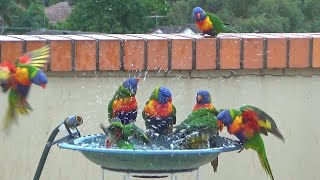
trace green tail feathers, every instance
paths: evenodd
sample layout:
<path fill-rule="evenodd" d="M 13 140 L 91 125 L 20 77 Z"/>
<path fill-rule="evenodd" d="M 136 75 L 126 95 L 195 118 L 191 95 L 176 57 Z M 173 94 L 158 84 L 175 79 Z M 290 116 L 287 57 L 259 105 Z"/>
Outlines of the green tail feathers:
<path fill-rule="evenodd" d="M 225 27 L 224 26 L 225 30 L 236 33 L 240 33 L 239 32 L 230 28 L 226 26 Z"/>
<path fill-rule="evenodd" d="M 275 180 L 274 179 L 271 168 L 268 161 L 264 145 L 264 143 L 259 133 L 256 133 L 252 138 L 247 141 L 244 145 L 246 149 L 250 148 L 256 151 L 259 157 L 260 162 L 263 168 L 269 176 L 270 176 L 271 180 Z"/>
<path fill-rule="evenodd" d="M 268 175 L 270 176 L 271 180 L 275 180 L 274 179 L 271 168 L 268 161 L 265 150 L 263 149 L 259 152 L 257 152 L 259 157 L 260 162 L 262 166 Z"/>
<path fill-rule="evenodd" d="M 15 110 L 16 109 L 12 108 L 9 107 L 6 114 L 5 118 L 3 122 L 3 127 L 4 129 L 8 129 L 16 119 L 16 115 Z"/>

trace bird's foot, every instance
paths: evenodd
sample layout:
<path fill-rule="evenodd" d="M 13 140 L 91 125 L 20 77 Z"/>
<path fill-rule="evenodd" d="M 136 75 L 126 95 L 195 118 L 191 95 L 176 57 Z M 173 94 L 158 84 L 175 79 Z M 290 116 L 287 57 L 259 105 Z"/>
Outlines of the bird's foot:
<path fill-rule="evenodd" d="M 242 142 L 238 140 L 234 140 L 234 142 L 235 142 L 241 146 L 241 149 L 237 152 L 239 153 L 243 151 L 244 149 L 243 143 Z"/>
<path fill-rule="evenodd" d="M 240 147 L 242 148 L 237 152 L 239 153 L 243 151 L 244 149 L 244 147 Z"/>

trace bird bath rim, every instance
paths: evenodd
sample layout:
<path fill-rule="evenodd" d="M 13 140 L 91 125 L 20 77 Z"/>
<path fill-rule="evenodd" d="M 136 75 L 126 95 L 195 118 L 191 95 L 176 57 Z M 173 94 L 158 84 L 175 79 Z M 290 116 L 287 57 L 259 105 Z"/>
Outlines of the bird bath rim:
<path fill-rule="evenodd" d="M 79 151 L 83 151 L 101 153 L 115 154 L 119 154 L 126 153 L 124 154 L 144 155 L 148 155 L 152 154 L 157 155 L 166 155 L 170 154 L 170 155 L 174 154 L 193 155 L 198 154 L 196 155 L 202 154 L 206 154 L 219 153 L 235 151 L 241 149 L 241 145 L 237 144 L 232 145 L 213 148 L 201 149 L 176 149 L 172 150 L 168 149 L 164 150 L 154 150 L 134 149 L 136 150 L 128 149 L 108 149 L 104 147 L 79 146 L 78 144 L 82 141 L 85 140 L 95 137 L 104 136 L 104 134 L 90 134 L 92 135 L 88 135 L 73 139 L 71 141 L 59 143 L 58 145 L 60 148 L 74 150 Z M 68 143 L 70 142 L 75 142 L 72 144 Z"/>

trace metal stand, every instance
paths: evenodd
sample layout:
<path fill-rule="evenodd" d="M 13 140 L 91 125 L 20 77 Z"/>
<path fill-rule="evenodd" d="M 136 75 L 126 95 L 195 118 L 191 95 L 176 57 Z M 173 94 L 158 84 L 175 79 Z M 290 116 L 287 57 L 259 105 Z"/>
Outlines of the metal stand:
<path fill-rule="evenodd" d="M 130 173 L 126 173 L 126 175 L 124 175 L 124 180 L 131 180 L 131 176 Z"/>
<path fill-rule="evenodd" d="M 102 180 L 104 180 L 104 170 L 105 169 L 101 168 L 102 172 Z"/>
<path fill-rule="evenodd" d="M 200 172 L 198 168 L 196 171 L 196 180 L 200 180 Z"/>
<path fill-rule="evenodd" d="M 173 173 L 171 173 L 171 180 L 177 180 L 177 175 Z"/>
<path fill-rule="evenodd" d="M 123 176 L 123 180 L 131 180 L 131 173 L 125 173 Z M 171 180 L 178 180 L 177 174 L 175 173 L 170 173 Z M 196 169 L 195 172 L 196 172 L 196 176 L 195 180 L 200 180 L 200 173 L 199 169 Z M 100 168 L 102 169 L 102 180 L 105 180 L 105 172 L 104 174 L 105 169 L 104 168 Z M 135 176 L 134 175 L 132 176 L 137 177 L 139 176 Z"/>
<path fill-rule="evenodd" d="M 49 137 L 45 146 L 42 154 L 37 167 L 36 171 L 34 175 L 33 180 L 39 180 L 46 161 L 47 157 L 52 146 L 56 144 L 64 141 L 69 139 L 73 139 L 79 137 L 81 137 L 80 133 L 77 128 L 77 126 L 81 125 L 83 122 L 83 120 L 81 116 L 73 115 L 75 116 L 70 116 L 65 119 L 62 123 L 53 130 Z M 56 136 L 62 130 L 66 130 L 68 133 L 68 135 L 58 140 L 54 141 Z"/>

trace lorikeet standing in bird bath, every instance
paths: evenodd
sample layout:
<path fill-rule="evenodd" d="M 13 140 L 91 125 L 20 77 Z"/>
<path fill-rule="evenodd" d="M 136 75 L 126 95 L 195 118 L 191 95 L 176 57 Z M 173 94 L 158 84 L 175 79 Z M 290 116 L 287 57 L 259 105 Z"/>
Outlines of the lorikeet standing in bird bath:
<path fill-rule="evenodd" d="M 210 92 L 203 90 L 197 92 L 196 101 L 196 103 L 193 109 L 193 111 L 195 111 L 199 109 L 205 108 L 209 110 L 213 113 L 214 116 L 217 116 L 218 114 L 218 112 L 212 103 L 211 98 Z M 215 173 L 217 171 L 218 163 L 218 156 L 216 159 L 211 162 L 211 164 Z M 210 140 L 209 138 L 210 144 L 210 145 L 212 148 L 216 146 L 216 142 L 214 142 L 215 138 L 211 138 Z M 218 134 L 214 134 L 215 136 Z"/>
<path fill-rule="evenodd" d="M 200 7 L 196 7 L 193 11 L 193 16 L 195 20 L 195 22 L 200 31 L 204 34 L 206 34 L 216 37 L 219 33 L 229 31 L 236 32 L 237 34 L 237 31 L 231 29 L 226 26 L 226 25 L 230 25 L 221 20 L 219 17 L 214 14 L 206 12 Z"/>
<path fill-rule="evenodd" d="M 135 95 L 136 95 L 137 90 L 137 86 L 140 79 L 138 78 L 133 77 L 124 81 L 119 87 L 110 101 L 108 105 L 108 117 L 109 121 L 114 118 L 118 118 L 122 121 L 120 122 L 125 125 L 136 121 L 137 115 L 138 107 Z"/>
<path fill-rule="evenodd" d="M 32 51 L 20 57 L 13 63 L 7 61 L 3 61 L 0 65 L 0 79 L 2 91 L 5 92 L 9 91 L 8 101 L 9 105 L 6 116 L 4 122 L 4 128 L 6 129 L 10 127 L 13 121 L 17 119 L 17 114 L 25 115 L 29 114 L 32 109 L 27 100 L 27 98 L 32 83 L 40 86 L 45 88 L 48 81 L 47 77 L 41 69 L 48 62 L 49 56 L 49 47 L 45 45 L 45 47 Z"/>
<path fill-rule="evenodd" d="M 284 141 L 284 138 L 278 129 L 276 124 L 274 120 L 266 113 L 260 109 L 256 107 L 249 105 L 242 105 L 239 110 L 231 109 L 225 110 L 219 113 L 217 117 L 218 119 L 218 124 L 220 131 L 226 126 L 229 133 L 235 135 L 239 139 L 241 144 L 243 145 L 245 149 L 252 149 L 256 151 L 259 157 L 259 159 L 263 168 L 272 180 L 274 179 L 270 165 L 268 161 L 263 140 L 260 134 L 268 135 L 268 133 L 272 133 L 277 137 Z"/>
<path fill-rule="evenodd" d="M 201 149 L 210 148 L 210 139 L 214 136 L 218 136 L 218 132 L 216 116 L 212 113 L 212 111 L 206 108 L 202 108 L 192 112 L 182 123 L 177 126 L 175 126 L 174 137 L 175 139 L 176 137 L 175 143 L 177 143 L 180 148 L 185 149 Z"/>
<path fill-rule="evenodd" d="M 145 123 L 146 129 L 151 130 L 156 133 L 158 133 L 162 135 L 167 135 L 173 131 L 173 127 L 176 123 L 176 109 L 174 105 L 172 103 L 172 95 L 169 89 L 165 87 L 157 87 L 152 93 L 144 108 L 142 115 L 145 121 Z"/>

